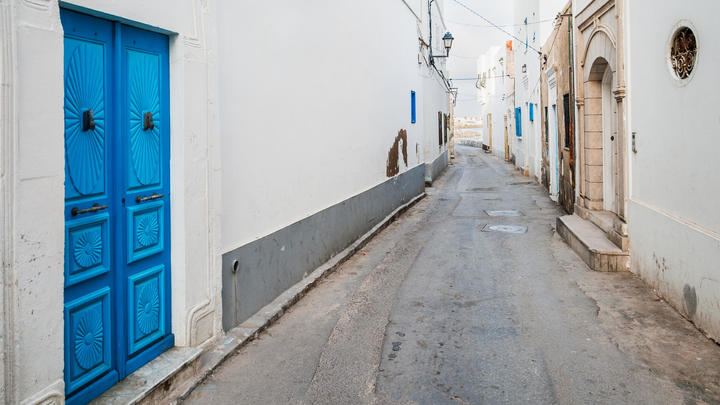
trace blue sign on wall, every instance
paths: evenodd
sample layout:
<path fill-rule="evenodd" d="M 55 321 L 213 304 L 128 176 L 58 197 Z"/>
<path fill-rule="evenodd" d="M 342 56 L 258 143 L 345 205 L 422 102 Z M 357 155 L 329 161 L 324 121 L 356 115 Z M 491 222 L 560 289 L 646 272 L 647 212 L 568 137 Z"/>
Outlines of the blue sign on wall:
<path fill-rule="evenodd" d="M 416 93 L 415 91 L 411 91 L 411 123 L 416 123 Z"/>

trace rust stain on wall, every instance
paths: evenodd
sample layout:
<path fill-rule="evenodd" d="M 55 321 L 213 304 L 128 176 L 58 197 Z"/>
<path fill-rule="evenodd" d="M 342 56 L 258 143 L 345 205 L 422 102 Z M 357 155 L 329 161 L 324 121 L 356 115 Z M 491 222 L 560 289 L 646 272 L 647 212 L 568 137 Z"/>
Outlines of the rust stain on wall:
<path fill-rule="evenodd" d="M 407 147 L 407 133 L 405 129 L 400 130 L 397 136 L 394 141 L 393 145 L 389 151 L 388 154 L 387 166 L 386 171 L 387 177 L 393 177 L 399 173 L 399 163 L 400 143 L 402 140 L 402 150 L 403 160 L 406 167 L 408 166 Z"/>

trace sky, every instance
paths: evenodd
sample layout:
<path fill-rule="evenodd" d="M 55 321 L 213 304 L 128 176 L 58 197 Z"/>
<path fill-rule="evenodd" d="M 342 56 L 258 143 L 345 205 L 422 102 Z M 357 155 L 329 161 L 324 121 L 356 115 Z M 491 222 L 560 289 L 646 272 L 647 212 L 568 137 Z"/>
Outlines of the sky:
<path fill-rule="evenodd" d="M 506 34 L 484 21 L 461 6 L 454 0 L 445 0 L 445 16 L 448 27 L 455 39 L 448 64 L 453 79 L 477 78 L 477 59 L 492 46 L 504 46 L 506 40 L 510 39 Z M 513 12 L 512 1 L 508 0 L 458 0 L 496 24 L 501 26 L 512 25 Z M 454 80 L 453 85 L 458 88 L 458 101 L 454 111 L 456 116 L 480 117 L 480 112 L 475 85 L 475 80 Z"/>

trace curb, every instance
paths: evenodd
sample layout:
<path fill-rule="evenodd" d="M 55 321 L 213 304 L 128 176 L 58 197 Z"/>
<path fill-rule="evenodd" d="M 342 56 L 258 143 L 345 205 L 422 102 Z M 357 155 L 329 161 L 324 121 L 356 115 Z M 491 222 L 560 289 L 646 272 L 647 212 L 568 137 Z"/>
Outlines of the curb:
<path fill-rule="evenodd" d="M 174 404 L 184 400 L 213 373 L 215 369 L 232 356 L 276 321 L 291 307 L 296 303 L 323 278 L 332 273 L 370 241 L 376 235 L 427 195 L 423 192 L 405 204 L 399 207 L 366 233 L 341 252 L 319 267 L 302 280 L 291 287 L 243 323 L 227 332 L 221 341 L 216 341 L 205 348 L 199 358 L 200 366 L 197 375 L 174 391 L 168 392 L 164 399 Z M 143 401 L 152 399 L 153 395 L 148 395 Z"/>

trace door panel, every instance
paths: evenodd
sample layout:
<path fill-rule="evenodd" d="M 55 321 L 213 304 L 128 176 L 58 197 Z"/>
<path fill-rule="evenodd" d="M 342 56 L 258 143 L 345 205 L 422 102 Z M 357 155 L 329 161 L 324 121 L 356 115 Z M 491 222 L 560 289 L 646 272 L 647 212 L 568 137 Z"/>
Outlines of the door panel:
<path fill-rule="evenodd" d="M 550 120 L 549 137 L 550 141 L 549 144 L 550 152 L 549 150 L 550 158 L 550 190 L 551 196 L 556 202 L 559 191 L 559 157 L 558 136 L 557 105 L 553 104 L 551 107 L 549 122 Z M 554 96 L 552 102 L 556 101 Z"/>
<path fill-rule="evenodd" d="M 165 268 L 161 265 L 141 272 L 129 277 L 128 287 L 129 295 L 128 313 L 132 315 L 128 327 L 128 331 L 130 354 L 134 354 L 165 335 L 166 331 L 165 284 Z"/>
<path fill-rule="evenodd" d="M 126 55 L 127 59 L 127 70 L 129 89 L 128 94 L 129 142 L 130 150 L 127 176 L 129 189 L 145 188 L 160 185 L 162 176 L 162 151 L 160 143 L 161 116 L 160 95 L 160 84 L 159 80 L 161 60 L 160 55 L 132 50 L 128 50 Z"/>
<path fill-rule="evenodd" d="M 165 227 L 164 204 L 163 200 L 127 208 L 128 213 L 127 217 L 128 241 L 127 249 L 128 253 L 128 264 L 135 262 L 142 259 L 164 251 Z"/>
<path fill-rule="evenodd" d="M 71 398 L 104 391 L 118 380 L 114 347 L 116 343 L 114 323 L 116 318 L 113 303 L 115 298 L 114 281 L 115 266 L 113 213 L 118 209 L 109 185 L 112 165 L 112 118 L 109 113 L 113 104 L 111 96 L 113 30 L 110 22 L 63 10 L 61 16 L 65 34 L 64 46 L 65 92 L 64 100 L 65 180 L 65 199 L 64 330 L 64 353 L 66 393 Z"/>
<path fill-rule="evenodd" d="M 105 42 L 97 41 L 97 33 L 93 33 L 95 40 L 67 38 L 65 42 L 66 51 L 65 100 L 64 104 L 65 118 L 66 182 L 66 200 L 88 198 L 105 195 L 107 174 L 106 168 L 107 152 L 105 140 L 106 75 L 105 56 L 111 51 Z"/>
<path fill-rule="evenodd" d="M 120 28 L 122 82 L 127 83 L 122 89 L 120 112 L 122 133 L 126 134 L 122 143 L 122 154 L 120 192 L 125 202 L 123 227 L 124 231 L 124 267 L 119 281 L 126 289 L 124 340 L 124 374 L 130 373 L 172 345 L 170 306 L 170 242 L 169 135 L 168 40 L 166 36 L 126 26 Z"/>
<path fill-rule="evenodd" d="M 113 363 L 111 359 L 111 349 L 113 345 L 111 320 L 110 287 L 105 287 L 97 291 L 67 303 L 65 307 L 65 318 L 71 332 L 67 343 L 71 345 L 72 355 L 66 365 L 66 371 L 68 384 L 67 391 L 71 392 L 111 370 Z"/>
<path fill-rule="evenodd" d="M 111 249 L 110 242 L 110 216 L 106 213 L 80 219 L 67 221 L 66 225 L 65 288 L 69 287 L 110 271 L 111 265 L 110 253 Z"/>
<path fill-rule="evenodd" d="M 65 327 L 65 378 L 67 403 L 86 403 L 173 345 L 170 310 L 170 246 L 168 37 L 62 9 L 61 18 L 65 35 L 65 174 Z"/>
<path fill-rule="evenodd" d="M 603 150 L 603 205 L 605 210 L 617 213 L 616 182 L 615 160 L 616 156 L 614 151 L 616 143 L 615 144 L 614 128 L 618 128 L 614 121 L 617 104 L 612 94 L 613 82 L 612 71 L 608 68 L 605 73 L 602 83 L 602 98 L 603 106 L 602 110 Z"/>

